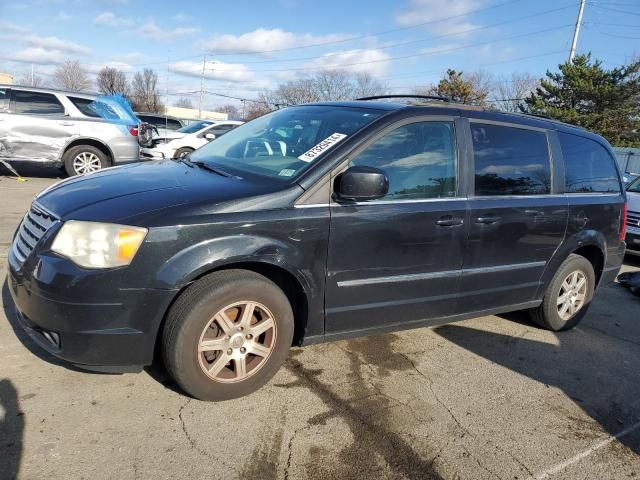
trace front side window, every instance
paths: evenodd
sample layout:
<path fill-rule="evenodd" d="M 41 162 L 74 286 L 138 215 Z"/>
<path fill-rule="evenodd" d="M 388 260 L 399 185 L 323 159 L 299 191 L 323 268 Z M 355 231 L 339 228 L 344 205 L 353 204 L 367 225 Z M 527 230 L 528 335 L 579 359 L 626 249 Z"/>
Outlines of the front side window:
<path fill-rule="evenodd" d="M 453 122 L 428 121 L 404 125 L 384 135 L 359 154 L 349 164 L 353 166 L 365 166 L 374 167 L 384 171 L 389 179 L 389 193 L 383 198 L 398 200 L 454 197 L 456 188 L 456 155 L 454 126 Z"/>
<path fill-rule="evenodd" d="M 620 186 L 617 171 L 613 159 L 602 145 L 590 139 L 575 135 L 559 132 L 558 134 L 564 159 L 565 175 L 565 193 L 620 193 Z"/>
<path fill-rule="evenodd" d="M 64 114 L 64 108 L 55 95 L 48 93 L 24 91 L 20 90 L 14 90 L 13 95 L 14 107 L 15 113 L 20 114 L 51 115 L 60 115 Z"/>
<path fill-rule="evenodd" d="M 350 107 L 302 105 L 275 111 L 232 129 L 216 140 L 207 144 L 190 155 L 191 162 L 204 162 L 238 175 L 256 175 L 278 181 L 289 182 L 299 176 L 327 152 L 335 148 L 355 133 L 378 118 L 382 112 L 374 109 Z"/>
<path fill-rule="evenodd" d="M 477 123 L 473 122 L 471 126 L 475 165 L 475 196 L 515 195 L 533 195 L 550 193 L 551 179 L 550 159 L 546 134 L 540 131 L 498 125 Z"/>

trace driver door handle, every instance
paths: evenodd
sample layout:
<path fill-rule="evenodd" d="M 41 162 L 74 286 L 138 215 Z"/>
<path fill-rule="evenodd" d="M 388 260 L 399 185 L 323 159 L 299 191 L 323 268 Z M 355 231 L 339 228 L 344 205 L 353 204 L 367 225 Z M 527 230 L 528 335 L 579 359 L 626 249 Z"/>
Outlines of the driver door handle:
<path fill-rule="evenodd" d="M 498 222 L 501 218 L 497 216 L 482 216 L 475 219 L 476 223 L 485 224 L 492 224 Z"/>
<path fill-rule="evenodd" d="M 461 218 L 454 217 L 450 215 L 446 215 L 444 216 L 439 218 L 436 222 L 437 225 L 442 226 L 451 226 L 462 225 L 463 223 L 463 219 Z"/>

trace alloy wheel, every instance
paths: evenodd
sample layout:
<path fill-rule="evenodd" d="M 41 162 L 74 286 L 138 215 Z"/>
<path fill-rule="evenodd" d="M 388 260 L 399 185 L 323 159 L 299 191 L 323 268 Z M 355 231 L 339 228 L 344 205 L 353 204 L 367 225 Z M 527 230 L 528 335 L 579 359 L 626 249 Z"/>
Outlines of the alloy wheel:
<path fill-rule="evenodd" d="M 265 306 L 259 303 L 248 301 L 234 303 L 223 308 L 210 319 L 199 338 L 196 353 L 200 367 L 208 377 L 217 382 L 230 383 L 242 381 L 253 375 L 263 367 L 275 347 L 277 330 L 276 323 L 272 314 Z"/>
<path fill-rule="evenodd" d="M 96 172 L 102 168 L 101 160 L 98 156 L 91 152 L 81 152 L 74 158 L 73 163 L 73 168 L 76 173 L 80 175 Z"/>
<path fill-rule="evenodd" d="M 583 271 L 577 270 L 567 276 L 561 285 L 557 300 L 557 307 L 559 316 L 564 320 L 568 320 L 580 310 L 585 305 L 587 290 L 587 278 Z"/>

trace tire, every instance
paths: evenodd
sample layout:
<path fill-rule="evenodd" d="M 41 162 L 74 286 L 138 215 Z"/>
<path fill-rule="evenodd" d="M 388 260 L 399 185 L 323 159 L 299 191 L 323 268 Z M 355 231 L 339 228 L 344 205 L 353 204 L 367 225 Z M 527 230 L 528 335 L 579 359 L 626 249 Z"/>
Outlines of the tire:
<path fill-rule="evenodd" d="M 65 170 L 69 176 L 81 175 L 91 173 L 111 166 L 111 160 L 102 150 L 90 145 L 79 145 L 71 148 L 64 153 L 63 158 L 64 166 Z"/>
<path fill-rule="evenodd" d="M 197 281 L 181 294 L 169 311 L 162 333 L 162 357 L 168 372 L 183 390 L 197 399 L 209 401 L 222 401 L 250 394 L 264 385 L 274 376 L 286 359 L 293 338 L 294 320 L 292 308 L 287 298 L 280 288 L 265 277 L 254 272 L 242 270 L 226 270 L 210 274 Z M 274 326 L 260 333 L 269 323 L 270 317 Z M 207 341 L 207 351 L 200 352 L 200 347 L 204 347 Z M 250 301 L 255 304 L 252 311 L 248 306 Z M 225 322 L 220 312 L 224 312 L 227 317 Z"/>
<path fill-rule="evenodd" d="M 554 331 L 559 331 L 571 329 L 579 323 L 586 314 L 592 299 L 595 287 L 595 275 L 592 264 L 585 258 L 579 255 L 571 254 L 560 266 L 546 289 L 542 304 L 538 307 L 530 310 L 531 317 L 534 322 L 547 329 Z M 573 290 L 567 290 L 567 286 L 571 288 L 574 278 L 579 286 L 583 278 L 585 282 L 584 288 L 580 287 Z M 567 299 L 564 303 L 559 303 L 561 293 Z M 570 312 L 575 307 L 575 312 Z M 581 298 L 581 303 L 577 304 Z M 564 315 L 560 314 L 564 311 Z"/>
<path fill-rule="evenodd" d="M 181 147 L 175 151 L 173 157 L 174 159 L 178 159 L 188 154 L 192 153 L 195 149 L 188 147 Z"/>

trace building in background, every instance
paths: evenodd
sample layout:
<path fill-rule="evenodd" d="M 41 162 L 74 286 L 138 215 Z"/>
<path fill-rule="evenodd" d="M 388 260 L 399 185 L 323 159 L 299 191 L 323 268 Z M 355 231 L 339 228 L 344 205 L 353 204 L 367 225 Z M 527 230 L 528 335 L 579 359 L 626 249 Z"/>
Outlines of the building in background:
<path fill-rule="evenodd" d="M 0 72 L 0 84 L 13 84 L 13 75 L 7 74 L 9 73 L 4 73 Z"/>
<path fill-rule="evenodd" d="M 185 121 L 184 123 L 188 124 L 193 121 L 200 120 L 213 120 L 222 121 L 228 119 L 228 115 L 225 113 L 202 110 L 200 117 L 198 114 L 198 109 L 186 108 L 171 106 L 167 106 L 165 111 L 166 115 L 169 115 Z"/>

